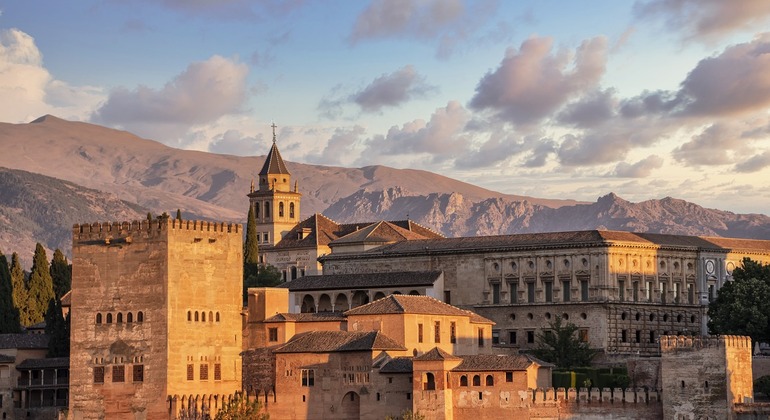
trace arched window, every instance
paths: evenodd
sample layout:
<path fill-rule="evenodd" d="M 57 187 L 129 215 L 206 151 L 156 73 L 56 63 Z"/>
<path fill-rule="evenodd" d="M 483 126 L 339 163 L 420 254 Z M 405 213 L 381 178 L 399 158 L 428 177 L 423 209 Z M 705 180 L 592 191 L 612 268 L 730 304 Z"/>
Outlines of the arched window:
<path fill-rule="evenodd" d="M 119 323 L 122 323 L 123 321 L 123 314 L 119 312 L 117 315 L 117 321 L 115 322 Z"/>
<path fill-rule="evenodd" d="M 279 202 L 279 212 L 278 216 L 280 217 L 284 217 L 284 204 L 283 202 Z"/>
<path fill-rule="evenodd" d="M 466 375 L 462 375 L 460 378 L 460 386 L 464 386 L 467 387 L 468 385 L 468 379 Z"/>
<path fill-rule="evenodd" d="M 187 319 L 188 321 L 192 321 L 192 312 L 188 310 L 187 313 Z"/>
<path fill-rule="evenodd" d="M 195 311 L 194 315 L 194 319 L 197 323 L 199 320 L 199 315 L 198 311 Z"/>
<path fill-rule="evenodd" d="M 486 386 L 493 386 L 494 384 L 494 377 L 491 375 L 487 375 L 486 378 Z"/>
<path fill-rule="evenodd" d="M 256 219 L 260 218 L 259 217 L 260 211 L 260 204 L 257 202 L 255 202 L 254 205 L 254 214 Z"/>
<path fill-rule="evenodd" d="M 220 313 L 218 312 L 216 312 L 216 322 L 220 322 Z"/>
<path fill-rule="evenodd" d="M 102 315 L 101 313 L 97 313 L 96 316 L 96 324 L 101 324 L 102 322 Z"/>
<path fill-rule="evenodd" d="M 126 322 L 128 323 L 132 323 L 133 321 L 133 314 L 130 312 L 128 312 L 126 316 Z"/>
<path fill-rule="evenodd" d="M 270 202 L 265 202 L 264 207 L 264 214 L 265 218 L 270 218 Z"/>
<path fill-rule="evenodd" d="M 480 386 L 481 384 L 481 382 L 480 375 L 474 375 L 473 380 L 473 386 Z"/>
<path fill-rule="evenodd" d="M 139 311 L 137 315 L 137 322 L 143 322 L 143 312 Z"/>
<path fill-rule="evenodd" d="M 291 280 L 293 280 L 297 278 L 297 267 L 293 266 L 291 268 Z"/>
<path fill-rule="evenodd" d="M 435 390 L 435 378 L 433 374 L 434 373 L 427 372 L 429 373 L 426 373 L 424 378 L 423 383 L 424 390 Z"/>
<path fill-rule="evenodd" d="M 109 312 L 106 316 L 106 322 L 107 324 L 111 324 L 112 322 L 112 314 L 110 313 Z"/>
<path fill-rule="evenodd" d="M 289 203 L 289 218 L 293 219 L 295 216 L 295 207 L 294 203 Z"/>
<path fill-rule="evenodd" d="M 213 314 L 210 310 L 209 315 L 209 322 L 214 322 Z"/>
<path fill-rule="evenodd" d="M 201 312 L 201 320 L 202 322 L 206 322 L 206 315 L 205 311 L 203 312 Z"/>

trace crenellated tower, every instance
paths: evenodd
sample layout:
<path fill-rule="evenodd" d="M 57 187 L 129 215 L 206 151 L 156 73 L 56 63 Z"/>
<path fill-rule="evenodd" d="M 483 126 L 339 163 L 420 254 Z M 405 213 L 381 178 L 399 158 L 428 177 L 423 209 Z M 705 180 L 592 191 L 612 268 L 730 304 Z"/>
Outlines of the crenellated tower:
<path fill-rule="evenodd" d="M 255 190 L 252 182 L 252 189 L 248 196 L 255 213 L 260 246 L 273 246 L 279 242 L 287 232 L 291 230 L 300 220 L 300 201 L 301 195 L 298 191 L 297 181 L 292 185 L 291 175 L 281 156 L 276 143 L 276 125 L 272 123 L 273 135 L 273 141 L 272 146 L 259 173 L 258 189 Z"/>

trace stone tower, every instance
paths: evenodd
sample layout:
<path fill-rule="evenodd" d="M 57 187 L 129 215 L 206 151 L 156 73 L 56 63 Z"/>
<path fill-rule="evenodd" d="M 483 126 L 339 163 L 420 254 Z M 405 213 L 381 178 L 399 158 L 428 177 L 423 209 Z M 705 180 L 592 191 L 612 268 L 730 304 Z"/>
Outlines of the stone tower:
<path fill-rule="evenodd" d="M 248 195 L 255 212 L 256 223 L 260 246 L 272 246 L 280 242 L 284 234 L 291 230 L 300 220 L 300 201 L 301 195 L 298 191 L 298 186 L 296 182 L 292 186 L 291 175 L 283 161 L 276 144 L 275 124 L 273 124 L 273 143 L 259 174 L 258 190 L 254 190 L 252 182 L 252 190 Z"/>
<path fill-rule="evenodd" d="M 170 220 L 166 218 L 151 221 L 78 225 L 73 227 L 73 265 L 71 302 L 70 419 L 142 419 L 175 418 L 181 408 L 211 409 L 214 414 L 225 397 L 241 389 L 242 232 L 239 225 L 220 223 Z"/>

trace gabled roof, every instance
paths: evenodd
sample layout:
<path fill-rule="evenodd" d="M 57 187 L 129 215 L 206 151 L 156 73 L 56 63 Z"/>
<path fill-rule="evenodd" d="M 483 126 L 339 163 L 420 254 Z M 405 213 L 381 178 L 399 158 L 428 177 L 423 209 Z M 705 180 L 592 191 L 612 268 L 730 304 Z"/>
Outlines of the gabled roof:
<path fill-rule="evenodd" d="M 422 239 L 427 239 L 422 235 L 403 228 L 393 223 L 385 221 L 379 221 L 333 241 L 330 245 L 350 243 L 390 243 L 398 241 Z"/>
<path fill-rule="evenodd" d="M 273 142 L 271 149 L 266 157 L 265 162 L 259 174 L 260 176 L 264 175 L 273 174 L 284 174 L 291 175 L 284 163 L 278 150 L 277 146 L 275 142 Z"/>
<path fill-rule="evenodd" d="M 404 287 L 431 286 L 442 276 L 442 271 L 427 271 L 423 272 L 397 272 L 375 273 L 349 274 L 314 275 L 306 276 L 278 285 L 293 291 L 330 290 L 387 287 Z"/>
<path fill-rule="evenodd" d="M 319 312 L 317 313 L 278 313 L 264 320 L 265 323 L 282 322 L 323 322 L 334 321 L 336 322 L 345 321 L 344 313 L 340 312 Z"/>
<path fill-rule="evenodd" d="M 0 349 L 44 349 L 48 348 L 49 336 L 45 334 L 26 334 L 23 333 L 19 334 L 0 334 Z"/>
<path fill-rule="evenodd" d="M 405 351 L 407 349 L 396 342 L 379 331 L 359 332 L 337 331 L 314 331 L 296 335 L 286 344 L 276 349 L 275 353 L 321 353 L 358 351 L 391 350 Z"/>
<path fill-rule="evenodd" d="M 414 361 L 431 361 L 454 360 L 460 360 L 461 358 L 453 355 L 435 346 L 434 348 L 423 354 L 414 358 Z"/>
<path fill-rule="evenodd" d="M 543 362 L 529 355 L 520 354 L 518 355 L 491 355 L 486 354 L 482 355 L 468 355 L 460 356 L 462 362 L 451 370 L 456 371 L 502 371 L 525 370 L 534 363 L 546 367 L 553 367 L 553 365 L 548 363 Z"/>
<path fill-rule="evenodd" d="M 345 312 L 346 316 L 357 315 L 368 315 L 391 314 L 407 313 L 418 314 L 428 314 L 469 317 L 471 322 L 494 324 L 494 322 L 473 312 L 461 309 L 427 296 L 397 295 L 390 295 L 370 303 L 352 309 Z"/>
<path fill-rule="evenodd" d="M 392 359 L 382 366 L 379 371 L 381 373 L 411 373 L 413 369 L 412 357 L 397 357 Z"/>

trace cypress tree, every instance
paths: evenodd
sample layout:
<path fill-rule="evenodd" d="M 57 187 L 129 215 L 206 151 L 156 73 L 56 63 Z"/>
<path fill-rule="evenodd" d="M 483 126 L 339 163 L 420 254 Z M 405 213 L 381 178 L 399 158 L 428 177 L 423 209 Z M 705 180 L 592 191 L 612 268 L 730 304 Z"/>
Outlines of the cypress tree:
<path fill-rule="evenodd" d="M 181 210 L 179 209 L 177 209 L 176 218 L 176 220 L 181 222 L 182 221 L 182 217 Z"/>
<path fill-rule="evenodd" d="M 244 303 L 246 300 L 247 288 L 256 284 L 258 276 L 258 239 L 256 229 L 256 220 L 253 205 L 250 204 L 248 213 L 247 222 L 246 237 L 244 247 L 243 285 L 243 291 Z"/>
<path fill-rule="evenodd" d="M 57 298 L 52 298 L 49 303 L 45 318 L 46 323 L 45 332 L 50 337 L 48 348 L 47 357 L 64 357 L 69 356 L 69 332 L 68 323 L 65 319 L 62 313 L 62 308 L 61 301 Z"/>
<path fill-rule="evenodd" d="M 33 259 L 33 264 L 29 282 L 29 294 L 28 298 L 29 312 L 29 325 L 33 325 L 43 321 L 45 313 L 48 308 L 49 301 L 54 298 L 54 293 L 50 269 L 45 250 L 41 244 L 37 243 Z"/>
<path fill-rule="evenodd" d="M 52 280 L 53 288 L 55 296 L 59 299 L 71 289 L 71 266 L 62 252 L 57 248 L 54 253 L 50 268 L 50 273 Z"/>
<path fill-rule="evenodd" d="M 19 313 L 18 309 L 14 306 L 13 297 L 13 289 L 10 268 L 6 256 L 0 252 L 0 334 L 13 333 L 17 333 L 21 332 L 21 327 Z"/>
<path fill-rule="evenodd" d="M 20 318 L 20 323 L 25 326 L 32 325 L 29 321 L 28 288 L 25 279 L 25 275 L 20 263 L 18 255 L 15 251 L 12 255 L 11 270 L 10 268 L 11 275 L 13 303 L 15 308 L 18 310 Z"/>

